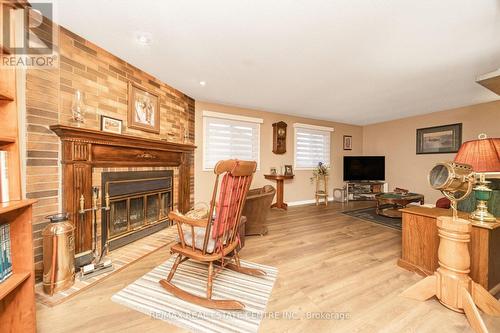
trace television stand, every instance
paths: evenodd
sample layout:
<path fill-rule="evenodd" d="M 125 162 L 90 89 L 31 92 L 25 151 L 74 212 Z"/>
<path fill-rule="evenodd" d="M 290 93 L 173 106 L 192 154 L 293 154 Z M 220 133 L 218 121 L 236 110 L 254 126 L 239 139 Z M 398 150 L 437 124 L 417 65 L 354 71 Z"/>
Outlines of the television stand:
<path fill-rule="evenodd" d="M 388 192 L 388 183 L 384 181 L 345 181 L 346 195 L 346 201 L 360 201 L 375 200 L 375 195 L 384 192 Z"/>

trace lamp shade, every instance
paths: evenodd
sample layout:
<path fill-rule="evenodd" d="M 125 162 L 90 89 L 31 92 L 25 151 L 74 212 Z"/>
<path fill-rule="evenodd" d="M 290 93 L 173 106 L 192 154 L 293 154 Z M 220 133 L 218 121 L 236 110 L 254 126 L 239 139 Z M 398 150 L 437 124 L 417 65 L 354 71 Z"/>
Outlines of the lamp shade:
<path fill-rule="evenodd" d="M 473 170 L 480 173 L 487 172 L 500 172 L 500 138 L 484 138 L 475 140 L 468 141 L 462 144 L 456 156 L 454 161 L 458 163 L 468 164 L 472 166 Z"/>

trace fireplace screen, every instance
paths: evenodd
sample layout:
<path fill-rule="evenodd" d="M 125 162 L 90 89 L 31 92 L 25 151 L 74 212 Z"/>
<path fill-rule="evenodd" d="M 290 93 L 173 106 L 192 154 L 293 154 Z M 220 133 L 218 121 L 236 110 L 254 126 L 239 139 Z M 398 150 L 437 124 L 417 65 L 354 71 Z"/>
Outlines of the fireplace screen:
<path fill-rule="evenodd" d="M 110 250 L 126 244 L 157 231 L 169 225 L 168 214 L 172 207 L 172 186 L 172 171 L 115 172 L 102 174 L 103 187 L 110 196 L 110 207 L 109 214 L 102 217 L 103 245 L 107 238 Z"/>
<path fill-rule="evenodd" d="M 121 200 L 110 203 L 111 208 L 110 211 L 110 236 L 112 236 L 123 233 L 123 232 L 127 231 L 128 227 L 127 208 L 127 200 Z"/>

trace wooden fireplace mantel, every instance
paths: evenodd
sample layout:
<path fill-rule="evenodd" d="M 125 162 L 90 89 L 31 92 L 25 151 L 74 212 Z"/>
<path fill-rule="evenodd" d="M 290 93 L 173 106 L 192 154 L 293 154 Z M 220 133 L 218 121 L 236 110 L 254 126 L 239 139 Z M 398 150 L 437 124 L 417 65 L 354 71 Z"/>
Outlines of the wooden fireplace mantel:
<path fill-rule="evenodd" d="M 86 209 L 92 202 L 92 168 L 97 167 L 151 167 L 166 166 L 179 168 L 178 189 L 178 209 L 182 212 L 186 212 L 190 207 L 190 170 L 195 146 L 191 144 L 182 144 L 127 135 L 122 135 L 82 128 L 62 125 L 54 125 L 49 127 L 61 138 L 62 146 L 62 152 L 63 176 L 62 187 L 63 209 L 70 214 L 75 227 L 75 249 L 77 254 L 91 251 L 92 241 L 90 236 L 92 231 L 91 220 L 91 215 L 87 214 L 82 218 L 79 213 L 79 198 L 83 194 L 86 204 Z M 82 237 L 78 234 L 82 229 L 87 237 Z"/>

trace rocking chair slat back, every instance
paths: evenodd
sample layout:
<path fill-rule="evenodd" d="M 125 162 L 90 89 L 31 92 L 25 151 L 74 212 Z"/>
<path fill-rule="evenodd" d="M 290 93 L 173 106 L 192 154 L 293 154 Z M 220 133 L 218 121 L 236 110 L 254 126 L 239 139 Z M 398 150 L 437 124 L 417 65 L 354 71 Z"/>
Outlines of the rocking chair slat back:
<path fill-rule="evenodd" d="M 205 234 L 203 251 L 205 254 L 210 235 L 215 240 L 215 244 L 219 247 L 229 244 L 236 240 L 238 227 L 244 202 L 252 180 L 253 174 L 256 169 L 256 162 L 250 161 L 228 160 L 218 162 L 213 172 L 217 175 L 210 209 L 209 216 L 215 216 L 213 224 L 209 223 Z M 217 194 L 219 178 L 222 174 L 222 180 L 217 201 Z"/>

